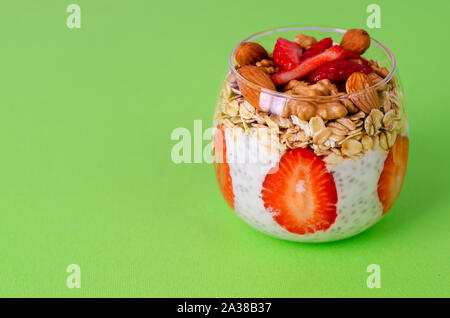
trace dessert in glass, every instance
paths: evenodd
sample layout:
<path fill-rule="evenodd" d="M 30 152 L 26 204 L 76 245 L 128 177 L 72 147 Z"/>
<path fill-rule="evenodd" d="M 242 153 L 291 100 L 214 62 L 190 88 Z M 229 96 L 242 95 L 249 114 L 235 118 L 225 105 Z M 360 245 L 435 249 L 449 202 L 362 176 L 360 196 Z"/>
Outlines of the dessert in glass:
<path fill-rule="evenodd" d="M 217 180 L 225 200 L 240 218 L 259 231 L 281 239 L 304 242 L 322 242 L 339 240 L 358 234 L 375 224 L 391 209 L 401 190 L 406 172 L 409 142 L 406 114 L 402 91 L 400 86 L 394 57 L 387 47 L 370 37 L 366 31 L 359 29 L 348 30 L 301 27 L 266 31 L 248 37 L 234 48 L 229 58 L 229 71 L 220 94 L 214 117 L 214 163 Z"/>

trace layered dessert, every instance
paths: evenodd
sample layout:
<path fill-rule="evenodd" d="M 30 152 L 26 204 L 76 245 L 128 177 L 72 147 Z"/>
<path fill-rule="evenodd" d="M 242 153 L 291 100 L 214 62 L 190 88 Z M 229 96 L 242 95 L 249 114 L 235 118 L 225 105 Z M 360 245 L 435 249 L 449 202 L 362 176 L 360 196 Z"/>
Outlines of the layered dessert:
<path fill-rule="evenodd" d="M 215 130 L 214 143 L 215 170 L 219 186 L 226 201 L 235 212 L 250 225 L 264 233 L 287 240 L 310 242 L 332 241 L 349 237 L 364 231 L 382 218 L 392 207 L 400 192 L 406 172 L 409 142 L 407 121 L 401 92 L 395 72 L 395 61 L 386 47 L 372 39 L 366 31 L 358 29 L 349 30 L 343 35 L 336 31 L 335 36 L 341 38 L 339 44 L 331 37 L 317 38 L 308 34 L 308 30 L 300 30 L 293 38 L 278 36 L 271 52 L 258 43 L 265 35 L 255 36 L 253 41 L 243 41 L 233 50 L 231 67 L 221 92 L 214 119 Z M 379 61 L 364 55 L 372 43 L 376 43 L 373 51 L 379 50 L 391 59 L 391 71 Z"/>

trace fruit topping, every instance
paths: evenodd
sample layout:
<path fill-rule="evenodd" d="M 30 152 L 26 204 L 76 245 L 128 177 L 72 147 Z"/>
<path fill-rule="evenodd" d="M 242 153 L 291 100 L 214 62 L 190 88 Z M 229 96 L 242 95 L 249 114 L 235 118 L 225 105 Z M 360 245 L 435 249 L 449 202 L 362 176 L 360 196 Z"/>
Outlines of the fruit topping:
<path fill-rule="evenodd" d="M 328 79 L 334 83 L 345 81 L 352 73 L 356 72 L 360 72 L 368 74 L 373 70 L 369 66 L 361 65 L 357 63 L 346 60 L 336 60 L 327 63 L 323 65 L 311 73 L 308 77 L 308 82 L 315 83 L 322 79 Z"/>
<path fill-rule="evenodd" d="M 283 38 L 278 38 L 274 48 L 273 55 L 274 63 L 282 70 L 289 70 L 297 66 L 300 62 L 300 57 L 302 54 L 302 49 L 299 44 L 295 43 Z"/>
<path fill-rule="evenodd" d="M 333 46 L 333 42 L 331 38 L 329 37 L 321 40 L 313 45 L 308 49 L 305 51 L 300 60 L 304 60 L 320 53 L 332 47 Z"/>
<path fill-rule="evenodd" d="M 273 83 L 277 86 L 283 85 L 294 79 L 301 79 L 303 78 L 316 69 L 325 64 L 332 61 L 344 58 L 345 56 L 345 52 L 340 46 L 336 45 L 326 50 L 303 61 L 297 66 L 291 70 L 287 71 L 281 71 L 273 75 L 272 78 Z"/>
<path fill-rule="evenodd" d="M 369 61 L 362 57 L 358 54 L 354 52 L 346 50 L 345 51 L 345 59 L 367 66 L 369 66 Z"/>

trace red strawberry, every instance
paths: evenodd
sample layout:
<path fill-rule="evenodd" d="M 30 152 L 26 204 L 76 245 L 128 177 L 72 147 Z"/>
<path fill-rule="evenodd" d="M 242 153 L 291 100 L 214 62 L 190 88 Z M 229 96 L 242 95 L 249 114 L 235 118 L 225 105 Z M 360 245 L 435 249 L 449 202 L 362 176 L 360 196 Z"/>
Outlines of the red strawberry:
<path fill-rule="evenodd" d="M 301 235 L 318 231 L 326 231 L 334 223 L 337 216 L 336 210 L 337 196 L 336 188 L 332 174 L 328 172 L 322 159 L 311 150 L 300 148 L 296 148 L 285 153 L 280 160 L 278 170 L 274 173 L 267 175 L 263 183 L 262 196 L 265 208 L 272 212 L 274 220 L 288 231 L 294 233 Z"/>
<path fill-rule="evenodd" d="M 327 63 L 323 65 L 311 73 L 308 78 L 308 82 L 315 83 L 320 80 L 324 79 L 328 79 L 334 83 L 345 81 L 352 73 L 356 72 L 360 72 L 368 74 L 373 70 L 368 66 L 367 66 L 356 63 L 346 60 L 336 60 Z"/>
<path fill-rule="evenodd" d="M 295 43 L 283 38 L 278 38 L 274 48 L 273 55 L 274 63 L 282 70 L 289 70 L 297 66 L 300 62 L 300 57 L 302 54 L 302 49 L 299 44 Z"/>
<path fill-rule="evenodd" d="M 306 59 L 323 52 L 324 51 L 332 47 L 333 43 L 332 39 L 329 37 L 321 40 L 317 42 L 310 48 L 304 52 L 301 58 L 301 61 L 306 60 Z"/>
<path fill-rule="evenodd" d="M 409 148 L 409 138 L 404 136 L 399 136 L 390 151 L 385 161 L 383 170 L 378 181 L 378 196 L 383 206 L 383 215 L 387 213 L 391 208 L 399 195 L 401 190 L 406 172 Z"/>
<path fill-rule="evenodd" d="M 291 70 L 287 71 L 280 71 L 272 75 L 272 80 L 276 86 L 283 85 L 294 79 L 299 79 L 304 77 L 319 67 L 328 62 L 335 60 L 341 59 L 345 57 L 345 52 L 340 46 L 336 45 L 328 49 L 323 52 L 309 58 L 305 60 L 300 64 Z"/>
<path fill-rule="evenodd" d="M 366 66 L 369 66 L 369 64 L 368 60 L 362 57 L 358 54 L 354 52 L 346 50 L 345 51 L 345 59 L 350 60 L 357 60 L 361 61 L 362 64 Z"/>
<path fill-rule="evenodd" d="M 221 125 L 218 125 L 214 137 L 214 146 L 213 150 L 214 158 L 214 164 L 216 176 L 221 192 L 229 206 L 234 210 L 234 195 L 232 187 L 232 181 L 230 173 L 230 169 L 228 164 L 226 160 L 226 152 L 225 133 Z"/>

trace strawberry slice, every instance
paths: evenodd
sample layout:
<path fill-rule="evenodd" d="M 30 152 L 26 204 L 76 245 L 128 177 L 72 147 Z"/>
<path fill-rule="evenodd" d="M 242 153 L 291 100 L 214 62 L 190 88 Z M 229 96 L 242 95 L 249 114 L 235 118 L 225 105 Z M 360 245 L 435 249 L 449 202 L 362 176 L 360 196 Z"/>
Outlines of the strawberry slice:
<path fill-rule="evenodd" d="M 265 208 L 273 213 L 273 219 L 281 226 L 291 233 L 295 233 L 301 235 L 318 231 L 326 231 L 334 223 L 337 216 L 336 208 L 337 198 L 337 193 L 335 183 L 332 174 L 328 172 L 322 159 L 309 149 L 297 148 L 285 153 L 280 160 L 278 170 L 274 173 L 267 175 L 263 183 L 262 196 Z"/>
<path fill-rule="evenodd" d="M 310 73 L 324 64 L 331 61 L 341 59 L 345 57 L 345 52 L 340 46 L 336 45 L 318 54 L 307 59 L 291 70 L 287 71 L 280 71 L 272 75 L 272 80 L 276 86 L 283 85 L 294 79 L 300 79 L 306 76 Z"/>
<path fill-rule="evenodd" d="M 400 193 L 402 187 L 406 172 L 409 148 L 409 138 L 404 136 L 399 136 L 390 151 L 385 161 L 383 170 L 378 181 L 378 196 L 383 206 L 383 216 L 390 210 Z"/>
<path fill-rule="evenodd" d="M 226 160 L 226 150 L 225 133 L 222 126 L 220 125 L 216 127 L 216 131 L 214 137 L 214 146 L 213 150 L 214 162 L 214 166 L 217 180 L 221 191 L 223 196 L 230 207 L 234 210 L 234 195 L 232 187 L 232 181 L 230 173 L 230 168 Z"/>
<path fill-rule="evenodd" d="M 296 43 L 283 38 L 278 38 L 274 48 L 273 55 L 274 63 L 282 70 L 289 70 L 297 66 L 300 62 L 300 57 L 302 54 L 302 49 L 299 44 Z"/>
<path fill-rule="evenodd" d="M 345 59 L 350 60 L 357 60 L 361 61 L 362 65 L 369 66 L 369 61 L 366 59 L 362 57 L 358 54 L 352 51 L 347 50 L 343 50 L 345 51 Z"/>
<path fill-rule="evenodd" d="M 328 79 L 334 83 L 346 81 L 348 77 L 355 72 L 360 72 L 368 74 L 373 70 L 370 67 L 353 62 L 344 59 L 342 60 L 337 60 L 329 62 L 323 65 L 311 73 L 308 77 L 308 82 L 315 83 L 320 80 L 324 79 Z"/>
<path fill-rule="evenodd" d="M 306 59 L 316 55 L 332 47 L 333 43 L 331 37 L 329 37 L 321 40 L 317 42 L 310 48 L 304 52 L 301 58 L 301 61 L 306 60 Z"/>

